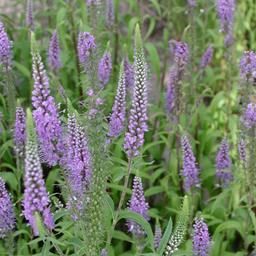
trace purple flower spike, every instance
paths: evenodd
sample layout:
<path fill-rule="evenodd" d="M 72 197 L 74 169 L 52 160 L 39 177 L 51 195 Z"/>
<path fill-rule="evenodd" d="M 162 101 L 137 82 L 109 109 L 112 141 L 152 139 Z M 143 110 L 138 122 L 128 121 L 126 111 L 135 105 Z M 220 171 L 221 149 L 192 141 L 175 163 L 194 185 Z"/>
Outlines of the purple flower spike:
<path fill-rule="evenodd" d="M 183 136 L 181 140 L 182 149 L 183 153 L 183 170 L 182 174 L 184 177 L 184 188 L 187 192 L 191 190 L 194 187 L 198 187 L 200 184 L 199 177 L 199 171 L 196 165 L 196 160 L 192 150 L 191 146 L 187 137 L 188 136 Z"/>
<path fill-rule="evenodd" d="M 233 175 L 230 171 L 231 167 L 231 160 L 229 154 L 229 146 L 228 141 L 224 138 L 221 142 L 219 150 L 216 157 L 216 176 L 224 186 L 226 188 L 233 179 Z"/>
<path fill-rule="evenodd" d="M 33 29 L 34 25 L 33 12 L 33 4 L 32 0 L 27 0 L 27 6 L 26 21 L 26 25 L 31 29 Z"/>
<path fill-rule="evenodd" d="M 162 235 L 162 231 L 160 227 L 161 226 L 157 226 L 155 227 L 154 242 L 154 248 L 157 249 L 158 249 L 159 246 L 161 241 Z"/>
<path fill-rule="evenodd" d="M 4 66 L 3 67 L 5 71 L 10 70 L 11 66 L 12 52 L 12 44 L 8 37 L 8 36 L 5 30 L 4 24 L 0 21 L 0 66 Z"/>
<path fill-rule="evenodd" d="M 31 114 L 30 112 L 27 112 L 27 119 L 28 117 L 27 126 L 26 156 L 25 161 L 25 176 L 24 178 L 25 188 L 23 204 L 24 209 L 23 213 L 26 219 L 29 223 L 33 230 L 35 236 L 39 236 L 39 232 L 36 221 L 36 214 L 40 214 L 46 227 L 50 230 L 54 228 L 54 220 L 49 208 L 50 202 L 46 189 L 39 157 L 38 151 L 38 147 L 36 137 L 34 131 Z"/>
<path fill-rule="evenodd" d="M 48 55 L 48 59 L 50 67 L 54 70 L 57 70 L 62 66 L 60 58 L 60 50 L 58 36 L 56 31 L 54 31 L 51 39 L 50 44 Z"/>
<path fill-rule="evenodd" d="M 109 127 L 109 131 L 108 135 L 111 137 L 118 137 L 124 128 L 125 115 L 126 103 L 126 89 L 125 78 L 123 62 L 120 69 L 120 72 L 118 86 L 117 91 L 113 107 L 112 108 L 112 113 L 110 118 Z"/>
<path fill-rule="evenodd" d="M 201 59 L 200 66 L 203 69 L 205 69 L 210 63 L 212 59 L 213 55 L 213 48 L 210 46 L 209 46 L 203 55 Z"/>
<path fill-rule="evenodd" d="M 173 110 L 175 105 L 175 86 L 177 82 L 178 76 L 177 70 L 176 68 L 172 68 L 170 71 L 169 76 L 167 87 L 166 98 L 166 109 L 168 113 L 172 113 Z"/>
<path fill-rule="evenodd" d="M 245 51 L 240 61 L 240 75 L 242 79 L 248 82 L 250 81 L 254 82 L 254 80 L 256 77 L 256 53 L 252 51 Z"/>
<path fill-rule="evenodd" d="M 90 57 L 92 53 L 92 51 L 96 48 L 95 39 L 89 32 L 80 32 L 79 35 L 78 39 L 78 43 L 77 47 L 80 64 L 84 66 L 86 68 Z"/>
<path fill-rule="evenodd" d="M 147 107 L 148 103 L 147 92 L 147 78 L 146 65 L 143 48 L 140 32 L 139 26 L 137 24 L 135 35 L 135 49 L 136 47 L 135 56 L 135 62 L 134 69 L 135 79 L 133 91 L 132 107 L 131 108 L 128 127 L 128 130 L 125 135 L 125 139 L 124 148 L 129 158 L 139 155 L 139 149 L 144 143 L 144 133 L 148 130 L 147 121 L 148 117 L 147 116 Z"/>
<path fill-rule="evenodd" d="M 245 165 L 247 161 L 246 159 L 247 157 L 246 150 L 246 144 L 245 140 L 241 139 L 239 142 L 238 146 L 238 150 L 241 163 L 242 161 Z"/>
<path fill-rule="evenodd" d="M 196 7 L 196 0 L 187 0 L 187 4 L 188 2 L 189 7 L 193 8 Z"/>
<path fill-rule="evenodd" d="M 5 187 L 5 185 L 4 181 L 0 176 L 0 238 L 4 238 L 8 233 L 14 229 L 15 223 L 15 217 L 13 207 L 10 196 L 9 195 Z"/>
<path fill-rule="evenodd" d="M 16 154 L 20 157 L 24 157 L 25 149 L 26 132 L 25 131 L 26 126 L 25 113 L 22 107 L 17 107 L 16 110 L 16 116 L 14 134 L 14 138 L 15 150 Z"/>
<path fill-rule="evenodd" d="M 99 0 L 86 0 L 86 2 L 87 6 L 94 5 L 96 5 L 98 1 Z"/>
<path fill-rule="evenodd" d="M 134 84 L 134 74 L 133 67 L 130 63 L 128 57 L 125 57 L 124 62 L 124 68 L 125 78 L 126 88 L 132 88 Z"/>
<path fill-rule="evenodd" d="M 149 220 L 148 212 L 149 206 L 147 202 L 145 200 L 141 179 L 140 177 L 135 176 L 133 182 L 133 187 L 132 196 L 129 202 L 129 206 L 128 209 L 133 212 L 137 213 L 144 217 L 147 220 Z M 145 233 L 142 229 L 140 225 L 135 222 L 131 220 L 128 220 L 127 223 L 129 232 L 132 232 L 134 235 L 139 236 L 143 236 Z"/>
<path fill-rule="evenodd" d="M 242 118 L 242 121 L 245 127 L 249 128 L 248 129 L 252 128 L 256 126 L 256 104 L 254 103 L 249 103 Z"/>
<path fill-rule="evenodd" d="M 106 249 L 102 249 L 100 255 L 101 256 L 108 256 L 108 253 Z"/>
<path fill-rule="evenodd" d="M 107 0 L 106 3 L 106 23 L 108 28 L 111 28 L 113 26 L 115 17 L 114 8 L 114 4 L 113 0 Z"/>
<path fill-rule="evenodd" d="M 105 86 L 109 81 L 111 75 L 112 69 L 112 63 L 111 56 L 109 52 L 105 52 L 102 58 L 99 63 L 98 68 L 98 78 L 100 82 L 101 86 L 101 87 Z"/>
<path fill-rule="evenodd" d="M 193 241 L 193 248 L 194 256 L 208 256 L 209 254 L 211 242 L 210 237 L 207 226 L 203 219 L 196 219 L 194 224 L 193 226 L 194 230 Z"/>
<path fill-rule="evenodd" d="M 42 161 L 46 163 L 50 166 L 56 165 L 61 159 L 64 149 L 62 134 L 62 129 L 60 121 L 58 115 L 57 107 L 55 103 L 54 99 L 50 94 L 49 81 L 43 64 L 40 56 L 38 52 L 34 52 L 36 53 L 32 53 L 33 64 L 33 68 L 34 88 L 32 92 L 33 115 L 35 122 L 36 130 L 38 138 L 40 145 L 40 154 L 42 157 Z"/>
<path fill-rule="evenodd" d="M 189 52 L 189 48 L 187 44 L 183 42 L 180 42 L 176 41 L 174 45 L 173 51 L 174 53 L 174 60 L 177 67 L 179 71 L 184 71 L 189 61 L 190 54 Z M 171 41 L 170 43 L 170 47 L 172 48 L 171 44 L 173 43 Z"/>

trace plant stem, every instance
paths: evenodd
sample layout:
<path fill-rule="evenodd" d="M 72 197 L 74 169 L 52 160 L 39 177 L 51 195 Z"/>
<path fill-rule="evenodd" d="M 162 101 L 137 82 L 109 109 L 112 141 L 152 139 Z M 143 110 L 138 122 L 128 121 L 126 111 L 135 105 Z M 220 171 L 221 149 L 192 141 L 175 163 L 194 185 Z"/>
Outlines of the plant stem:
<path fill-rule="evenodd" d="M 106 246 L 109 247 L 112 239 L 114 230 L 119 218 L 120 212 L 122 208 L 127 191 L 129 180 L 129 179 L 131 172 L 131 168 L 132 158 L 129 158 L 128 161 L 128 168 L 127 175 L 125 177 L 124 183 L 123 187 L 124 187 L 122 192 L 121 195 L 117 210 L 116 211 L 115 216 L 114 216 L 112 225 L 108 234 L 108 236 Z"/>

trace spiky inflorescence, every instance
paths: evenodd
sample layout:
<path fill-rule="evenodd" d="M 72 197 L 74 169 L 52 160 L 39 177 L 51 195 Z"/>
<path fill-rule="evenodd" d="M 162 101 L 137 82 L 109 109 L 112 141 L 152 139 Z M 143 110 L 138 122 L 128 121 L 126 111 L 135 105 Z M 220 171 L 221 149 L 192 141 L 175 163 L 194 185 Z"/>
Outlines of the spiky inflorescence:
<path fill-rule="evenodd" d="M 131 198 L 129 202 L 128 209 L 133 212 L 135 212 L 139 214 L 145 218 L 147 220 L 149 220 L 148 212 L 149 206 L 147 202 L 145 200 L 142 183 L 140 177 L 135 176 L 133 182 L 133 187 L 132 194 Z M 128 220 L 127 223 L 129 232 L 132 232 L 134 235 L 139 236 L 143 236 L 145 233 L 141 226 L 132 220 Z"/>
<path fill-rule="evenodd" d="M 160 226 L 156 226 L 155 228 L 154 241 L 154 248 L 157 249 L 158 249 L 159 246 L 161 241 L 162 235 L 162 231 Z"/>
<path fill-rule="evenodd" d="M 184 188 L 187 192 L 191 190 L 193 187 L 197 187 L 200 185 L 199 176 L 199 171 L 196 165 L 196 160 L 192 150 L 191 146 L 187 137 L 187 136 L 184 135 L 181 139 L 181 143 L 183 154 L 183 167 L 182 174 L 184 177 Z"/>
<path fill-rule="evenodd" d="M 31 0 L 27 0 L 27 4 L 26 17 L 26 25 L 31 29 L 33 29 L 34 25 L 33 12 L 33 1 Z"/>
<path fill-rule="evenodd" d="M 181 211 L 178 216 L 175 229 L 170 238 L 163 254 L 165 256 L 171 256 L 174 252 L 178 250 L 178 248 L 183 241 L 186 234 L 188 221 L 189 217 L 189 210 L 188 199 L 185 195 L 184 199 L 183 204 Z"/>
<path fill-rule="evenodd" d="M 176 41 L 174 44 L 173 52 L 174 56 L 174 61 L 179 71 L 184 71 L 189 61 L 190 53 L 188 45 L 184 42 L 180 42 Z M 170 47 L 172 48 L 171 44 L 173 43 L 171 41 L 170 43 Z"/>
<path fill-rule="evenodd" d="M 115 98 L 114 104 L 112 108 L 112 113 L 110 117 L 109 128 L 108 136 L 112 137 L 118 137 L 124 128 L 125 117 L 126 99 L 126 87 L 125 80 L 124 67 L 122 62 L 120 69 L 120 72 L 118 85 L 117 92 Z"/>
<path fill-rule="evenodd" d="M 86 0 L 86 4 L 89 6 L 94 4 L 95 6 L 98 2 L 98 0 Z"/>
<path fill-rule="evenodd" d="M 53 70 L 57 70 L 62 66 L 60 58 L 60 49 L 59 42 L 58 38 L 57 31 L 55 30 L 52 35 L 48 52 L 48 61 L 50 66 Z"/>
<path fill-rule="evenodd" d="M 200 219 L 196 219 L 194 224 L 193 226 L 194 230 L 193 239 L 193 248 L 194 256 L 207 256 L 209 255 L 210 245 L 211 244 L 210 237 L 207 225 L 206 224 L 202 218 L 198 218 Z"/>
<path fill-rule="evenodd" d="M 233 42 L 233 26 L 234 20 L 235 4 L 236 6 L 235 0 L 216 0 L 216 5 L 217 11 L 220 21 L 220 30 L 225 33 L 225 44 L 227 47 L 231 45 Z"/>
<path fill-rule="evenodd" d="M 38 237 L 39 232 L 36 220 L 36 214 L 40 214 L 46 227 L 50 230 L 54 228 L 54 222 L 53 217 L 50 211 L 50 201 L 46 189 L 38 151 L 38 148 L 36 136 L 34 132 L 32 117 L 30 111 L 27 111 L 27 133 L 26 146 L 25 169 L 24 185 L 25 187 L 23 205 L 24 208 L 23 213 L 26 219 L 29 223 L 33 230 L 34 235 Z"/>
<path fill-rule="evenodd" d="M 5 30 L 4 24 L 0 21 L 0 66 L 3 66 L 4 70 L 8 71 L 11 67 L 12 49 L 12 44 L 8 37 L 8 36 Z"/>
<path fill-rule="evenodd" d="M 247 160 L 246 145 L 246 143 L 244 139 L 241 139 L 238 144 L 238 149 L 240 161 L 244 164 L 246 164 Z"/>
<path fill-rule="evenodd" d="M 187 0 L 187 4 L 188 2 L 189 7 L 193 8 L 196 7 L 196 0 Z"/>
<path fill-rule="evenodd" d="M 0 176 L 0 238 L 4 238 L 10 231 L 14 229 L 15 223 L 15 217 L 13 207 L 10 196 L 9 195 L 6 189 L 4 181 Z"/>
<path fill-rule="evenodd" d="M 88 32 L 80 32 L 79 34 L 77 48 L 79 60 L 81 65 L 82 65 L 86 68 L 90 57 L 92 53 L 92 51 L 96 48 L 95 39 L 93 35 L 92 35 Z"/>
<path fill-rule="evenodd" d="M 216 176 L 225 187 L 233 180 L 233 175 L 230 170 L 231 168 L 231 160 L 229 154 L 229 146 L 228 141 L 224 138 L 221 142 L 219 150 L 216 157 Z"/>
<path fill-rule="evenodd" d="M 98 77 L 100 84 L 101 87 L 105 86 L 109 81 L 111 75 L 112 69 L 112 61 L 110 52 L 105 52 L 103 56 L 99 62 L 98 67 Z"/>
<path fill-rule="evenodd" d="M 166 109 L 168 113 L 172 113 L 173 110 L 175 105 L 175 86 L 177 82 L 178 76 L 177 69 L 175 67 L 170 69 L 168 81 L 167 87 L 166 98 Z"/>
<path fill-rule="evenodd" d="M 102 249 L 100 255 L 101 256 L 108 256 L 108 253 L 106 249 Z"/>
<path fill-rule="evenodd" d="M 209 46 L 203 55 L 200 62 L 200 67 L 203 69 L 205 69 L 210 63 L 212 59 L 213 55 L 213 48 L 210 46 Z"/>
<path fill-rule="evenodd" d="M 125 78 L 126 88 L 132 88 L 134 84 L 134 72 L 133 67 L 130 63 L 128 58 L 127 55 L 124 59 L 124 68 Z"/>
<path fill-rule="evenodd" d="M 106 23 L 108 28 L 111 28 L 113 26 L 115 17 L 114 8 L 114 4 L 113 0 L 106 0 Z"/>
<path fill-rule="evenodd" d="M 134 67 L 135 81 L 133 91 L 132 107 L 130 112 L 128 130 L 126 133 L 125 138 L 124 148 L 129 158 L 139 155 L 139 149 L 144 143 L 144 134 L 147 130 L 147 106 L 148 102 L 147 93 L 147 78 L 146 65 L 143 48 L 140 32 L 139 26 L 137 24 L 135 35 L 135 62 Z"/>
<path fill-rule="evenodd" d="M 245 51 L 240 61 L 240 74 L 241 78 L 247 82 L 251 82 L 250 81 L 254 82 L 254 79 L 256 79 L 256 53 L 252 51 Z"/>
<path fill-rule="evenodd" d="M 26 138 L 26 134 L 25 130 L 26 126 L 25 113 L 22 107 L 16 107 L 16 117 L 14 131 L 14 137 L 15 151 L 18 156 L 23 157 L 24 157 L 25 143 Z"/>
<path fill-rule="evenodd" d="M 37 135 L 38 135 L 40 150 L 40 154 L 42 157 L 42 161 L 46 163 L 50 166 L 54 166 L 61 160 L 61 156 L 64 150 L 62 134 L 62 129 L 58 114 L 57 108 L 53 97 L 50 95 L 49 80 L 42 62 L 41 57 L 37 51 L 32 53 L 33 66 L 33 70 L 34 88 L 32 92 L 33 117 L 34 117 Z"/>
<path fill-rule="evenodd" d="M 256 125 L 256 104 L 254 103 L 249 103 L 247 106 L 247 107 L 244 113 L 242 118 L 242 122 L 245 127 L 249 129 L 254 128 Z"/>

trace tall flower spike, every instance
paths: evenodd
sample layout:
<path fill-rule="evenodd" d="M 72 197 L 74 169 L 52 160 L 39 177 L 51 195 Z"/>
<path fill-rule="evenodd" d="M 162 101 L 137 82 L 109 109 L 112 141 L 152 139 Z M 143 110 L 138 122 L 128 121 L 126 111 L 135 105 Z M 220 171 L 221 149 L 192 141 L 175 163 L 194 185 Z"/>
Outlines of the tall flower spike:
<path fill-rule="evenodd" d="M 39 231 L 37 225 L 36 219 L 36 215 L 39 214 L 42 218 L 45 225 L 50 230 L 54 228 L 54 222 L 53 217 L 50 211 L 50 202 L 43 178 L 43 174 L 39 158 L 37 141 L 34 129 L 33 121 L 31 112 L 28 109 L 27 114 L 27 132 L 26 147 L 25 170 L 25 176 L 24 178 L 25 188 L 23 204 L 24 209 L 23 213 L 26 219 L 29 223 L 33 230 L 34 235 L 37 236 L 39 235 Z"/>
<path fill-rule="evenodd" d="M 187 137 L 187 136 L 184 135 L 181 140 L 182 149 L 183 153 L 183 170 L 182 174 L 184 177 L 184 188 L 186 191 L 190 191 L 193 187 L 197 187 L 200 185 L 199 176 L 199 171 L 196 165 L 196 160 L 192 150 L 191 146 Z"/>
<path fill-rule="evenodd" d="M 12 50 L 12 44 L 8 37 L 8 36 L 5 30 L 4 24 L 0 21 L 0 66 L 3 66 L 3 69 L 7 71 L 8 70 L 11 68 Z"/>
<path fill-rule="evenodd" d="M 26 131 L 25 133 L 26 124 L 25 115 L 24 111 L 22 107 L 16 107 L 16 116 L 14 134 L 14 138 L 15 150 L 16 154 L 20 157 L 24 157 L 25 149 Z"/>
<path fill-rule="evenodd" d="M 254 103 L 249 103 L 247 106 L 247 107 L 244 113 L 242 118 L 242 122 L 245 127 L 249 129 L 254 128 L 256 125 L 256 104 Z"/>
<path fill-rule="evenodd" d="M 188 2 L 189 7 L 193 8 L 196 7 L 196 0 L 187 0 L 187 4 Z"/>
<path fill-rule="evenodd" d="M 26 20 L 26 25 L 32 30 L 34 26 L 33 11 L 33 1 L 31 0 L 27 0 L 27 5 Z"/>
<path fill-rule="evenodd" d="M 125 78 L 126 88 L 132 88 L 134 84 L 134 74 L 133 67 L 130 63 L 128 57 L 126 56 L 124 60 L 124 68 Z"/>
<path fill-rule="evenodd" d="M 149 206 L 147 202 L 145 200 L 141 179 L 140 177 L 135 176 L 133 182 L 133 187 L 132 196 L 129 202 L 129 205 L 128 209 L 133 212 L 135 212 L 139 214 L 145 218 L 147 220 L 149 220 L 148 212 Z M 142 229 L 140 225 L 135 222 L 131 220 L 128 220 L 127 223 L 129 232 L 132 232 L 134 235 L 139 236 L 143 236 L 145 232 Z"/>
<path fill-rule="evenodd" d="M 126 132 L 125 139 L 124 148 L 129 158 L 139 155 L 139 149 L 144 143 L 144 133 L 148 130 L 147 123 L 147 107 L 148 103 L 147 94 L 147 78 L 146 65 L 143 48 L 142 40 L 141 38 L 139 25 L 137 25 L 135 32 L 135 63 L 134 67 L 135 81 L 133 91 L 132 107 L 131 108 L 128 127 L 128 131 Z"/>
<path fill-rule="evenodd" d="M 246 161 L 247 156 L 246 149 L 246 143 L 244 139 L 242 139 L 239 141 L 238 148 L 238 149 L 240 160 L 243 164 L 246 164 L 247 160 Z"/>
<path fill-rule="evenodd" d="M 224 138 L 221 142 L 219 150 L 216 157 L 216 176 L 224 186 L 225 188 L 233 179 L 233 175 L 230 170 L 231 168 L 231 160 L 229 154 L 229 146 L 228 141 Z"/>
<path fill-rule="evenodd" d="M 101 256 L 108 256 L 108 253 L 106 249 L 102 249 L 100 255 Z"/>
<path fill-rule="evenodd" d="M 173 42 L 174 41 L 170 41 L 170 46 L 171 50 L 173 47 L 174 61 L 176 65 L 176 66 L 180 72 L 183 72 L 185 69 L 189 61 L 190 53 L 189 54 L 189 49 L 188 45 L 184 42 L 177 42 L 179 41 L 174 42 L 174 47 L 172 46 Z"/>
<path fill-rule="evenodd" d="M 95 39 L 89 32 L 80 32 L 79 34 L 77 47 L 80 64 L 84 66 L 84 68 L 88 68 L 87 67 L 88 62 L 93 50 L 96 48 Z"/>
<path fill-rule="evenodd" d="M 119 79 L 117 91 L 115 98 L 114 104 L 112 108 L 112 113 L 110 118 L 108 135 L 111 137 L 117 137 L 121 133 L 124 128 L 125 117 L 126 99 L 126 89 L 125 78 L 123 61 L 120 68 L 120 70 Z"/>
<path fill-rule="evenodd" d="M 10 196 L 9 195 L 5 187 L 5 185 L 4 181 L 0 176 L 0 238 L 4 238 L 8 233 L 14 229 L 15 223 L 15 217 L 13 207 Z"/>
<path fill-rule="evenodd" d="M 99 63 L 98 68 L 98 78 L 100 82 L 101 87 L 104 87 L 109 81 L 111 75 L 112 69 L 112 63 L 111 56 L 109 52 L 105 52 Z"/>
<path fill-rule="evenodd" d="M 106 0 L 106 23 L 108 28 L 111 28 L 113 26 L 115 17 L 114 8 L 114 4 L 113 0 Z"/>
<path fill-rule="evenodd" d="M 168 113 L 171 113 L 173 111 L 175 104 L 175 86 L 177 82 L 178 76 L 177 70 L 176 68 L 172 68 L 170 71 L 168 80 L 166 96 L 166 109 Z"/>
<path fill-rule="evenodd" d="M 210 63 L 212 59 L 213 55 L 213 48 L 210 46 L 209 46 L 203 55 L 200 62 L 200 67 L 203 69 L 205 69 Z"/>
<path fill-rule="evenodd" d="M 50 43 L 48 54 L 48 59 L 50 67 L 54 70 L 57 70 L 62 66 L 60 58 L 60 50 L 58 37 L 56 29 L 53 33 Z"/>
<path fill-rule="evenodd" d="M 156 226 L 155 228 L 154 241 L 154 248 L 157 249 L 158 249 L 159 246 L 161 241 L 162 235 L 162 231 L 160 226 Z"/>
<path fill-rule="evenodd" d="M 43 162 L 47 163 L 49 166 L 53 166 L 57 164 L 61 159 L 63 152 L 64 148 L 62 134 L 62 129 L 60 121 L 58 115 L 57 107 L 55 103 L 54 98 L 50 95 L 49 80 L 42 62 L 41 57 L 37 51 L 32 51 L 32 63 L 33 70 L 34 88 L 32 94 L 33 115 L 35 122 L 36 130 L 38 137 L 40 149 L 40 153 L 42 157 Z"/>
<path fill-rule="evenodd" d="M 256 53 L 252 51 L 245 51 L 240 61 L 240 74 L 241 78 L 247 82 L 254 82 L 254 81 L 256 78 Z"/>
<path fill-rule="evenodd" d="M 193 248 L 194 256 L 208 256 L 209 254 L 210 246 L 211 242 L 210 241 L 210 237 L 207 225 L 206 224 L 203 219 L 199 218 L 201 219 L 196 219 L 194 224 L 193 226 L 194 230 L 193 239 Z"/>

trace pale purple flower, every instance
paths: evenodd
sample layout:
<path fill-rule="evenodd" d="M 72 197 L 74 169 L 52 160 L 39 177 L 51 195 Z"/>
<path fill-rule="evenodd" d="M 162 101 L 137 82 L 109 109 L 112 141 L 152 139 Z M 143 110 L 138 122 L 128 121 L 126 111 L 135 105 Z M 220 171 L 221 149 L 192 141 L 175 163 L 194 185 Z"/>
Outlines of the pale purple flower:
<path fill-rule="evenodd" d="M 31 0 L 27 0 L 26 21 L 26 25 L 31 29 L 33 29 L 34 25 L 33 12 L 33 1 Z"/>
<path fill-rule="evenodd" d="M 133 181 L 133 185 L 132 196 L 130 200 L 128 205 L 128 209 L 133 212 L 140 214 L 145 220 L 149 220 L 148 212 L 149 206 L 145 199 L 141 179 L 140 177 L 135 176 Z M 128 220 L 127 223 L 129 232 L 131 232 L 135 235 L 138 236 L 142 236 L 146 233 L 142 230 L 141 226 L 132 220 Z"/>
<path fill-rule="evenodd" d="M 200 67 L 203 69 L 205 69 L 210 63 L 212 59 L 213 55 L 213 48 L 210 46 L 209 46 L 203 55 L 200 62 Z"/>
<path fill-rule="evenodd" d="M 18 156 L 23 157 L 24 157 L 25 149 L 26 131 L 25 132 L 26 124 L 25 113 L 22 107 L 16 107 L 16 115 L 14 131 L 14 139 L 15 151 Z"/>
<path fill-rule="evenodd" d="M 249 129 L 256 127 L 256 104 L 254 103 L 249 103 L 247 106 L 247 107 L 243 115 L 242 120 L 243 125 Z"/>
<path fill-rule="evenodd" d="M 104 100 L 100 98 L 96 98 L 95 103 L 96 106 L 100 106 L 104 104 Z"/>
<path fill-rule="evenodd" d="M 242 161 L 245 165 L 247 161 L 246 159 L 247 157 L 246 148 L 246 143 L 244 139 L 241 139 L 238 144 L 238 150 L 241 163 Z"/>
<path fill-rule="evenodd" d="M 159 246 L 161 241 L 162 235 L 162 231 L 160 226 L 156 226 L 155 228 L 154 241 L 154 248 L 157 249 L 158 249 Z"/>
<path fill-rule="evenodd" d="M 11 199 L 6 189 L 4 180 L 0 177 L 0 238 L 2 238 L 6 237 L 6 235 L 14 229 L 15 225 L 15 216 L 13 207 Z"/>
<path fill-rule="evenodd" d="M 194 256 L 208 256 L 209 254 L 210 249 L 211 241 L 207 225 L 206 224 L 202 218 L 198 219 L 196 219 L 194 224 L 193 227 L 194 231 L 193 236 L 193 250 Z"/>
<path fill-rule="evenodd" d="M 196 7 L 196 0 L 187 0 L 187 4 L 188 2 L 189 7 L 193 8 Z"/>
<path fill-rule="evenodd" d="M 247 82 L 252 80 L 253 81 L 256 77 L 256 53 L 252 51 L 245 51 L 242 57 L 241 56 L 240 65 L 240 75 L 243 80 L 247 81 Z"/>
<path fill-rule="evenodd" d="M 168 113 L 172 113 L 173 110 L 175 105 L 175 87 L 177 83 L 178 77 L 177 67 L 176 69 L 175 67 L 170 70 L 169 75 L 167 87 L 166 98 L 166 109 Z"/>
<path fill-rule="evenodd" d="M 194 187 L 198 187 L 200 184 L 199 175 L 199 171 L 196 164 L 196 160 L 192 150 L 192 148 L 187 137 L 187 136 L 184 135 L 181 139 L 181 143 L 183 155 L 183 167 L 182 174 L 184 178 L 184 188 L 187 192 L 191 190 Z"/>
<path fill-rule="evenodd" d="M 233 175 L 230 170 L 231 170 L 231 166 L 232 164 L 229 153 L 229 146 L 228 141 L 224 138 L 221 142 L 220 147 L 216 156 L 216 177 L 218 178 L 221 183 L 223 183 L 224 187 L 228 186 L 228 185 L 233 179 Z"/>
<path fill-rule="evenodd" d="M 3 66 L 4 70 L 8 71 L 11 67 L 12 51 L 12 44 L 8 37 L 8 36 L 5 30 L 4 24 L 0 21 L 0 66 Z"/>
<path fill-rule="evenodd" d="M 174 46 L 172 46 L 173 41 L 170 41 L 170 46 L 171 50 L 173 47 L 174 61 L 177 67 L 180 72 L 185 70 L 186 67 L 189 61 L 190 55 L 189 49 L 188 45 L 184 42 L 180 42 L 176 41 L 174 42 Z"/>
<path fill-rule="evenodd" d="M 86 93 L 87 95 L 87 96 L 91 97 L 94 96 L 94 90 L 91 88 L 89 88 Z"/>
<path fill-rule="evenodd" d="M 115 17 L 114 8 L 114 4 L 113 0 L 106 0 L 106 21 L 107 27 L 111 28 L 113 26 Z"/>
<path fill-rule="evenodd" d="M 93 51 L 96 47 L 95 40 L 94 36 L 92 35 L 88 32 L 80 32 L 79 34 L 77 47 L 79 60 L 81 65 L 82 65 L 86 68 L 91 55 Z"/>
<path fill-rule="evenodd" d="M 50 43 L 48 54 L 48 61 L 50 66 L 53 70 L 57 70 L 62 66 L 60 58 L 60 49 L 58 37 L 56 29 L 53 33 Z"/>
<path fill-rule="evenodd" d="M 124 148 L 129 158 L 139 155 L 139 149 L 144 143 L 144 133 L 148 130 L 147 121 L 148 120 L 147 113 L 148 98 L 147 93 L 147 77 L 146 64 L 143 49 L 140 33 L 139 26 L 136 29 L 135 49 L 136 47 L 135 56 L 135 60 L 134 69 L 135 79 L 133 91 L 132 107 L 131 107 L 129 119 L 128 130 L 125 135 Z"/>
<path fill-rule="evenodd" d="M 86 4 L 89 6 L 92 5 L 96 5 L 98 2 L 98 0 L 86 0 Z"/>
<path fill-rule="evenodd" d="M 25 188 L 23 204 L 24 209 L 23 214 L 33 230 L 34 235 L 37 236 L 39 235 L 39 231 L 37 226 L 35 213 L 40 214 L 46 227 L 50 230 L 54 228 L 54 222 L 53 217 L 50 211 L 50 202 L 43 177 L 42 167 L 41 166 L 38 151 L 38 146 L 35 138 L 31 138 L 27 138 L 26 147 L 25 170 L 25 176 L 24 178 Z"/>
<path fill-rule="evenodd" d="M 112 63 L 111 56 L 109 52 L 105 52 L 99 63 L 98 68 L 98 78 L 100 82 L 101 87 L 105 86 L 109 81 L 111 75 L 112 69 Z"/>
<path fill-rule="evenodd" d="M 120 72 L 118 86 L 117 91 L 112 109 L 112 113 L 110 117 L 109 128 L 108 136 L 112 137 L 118 137 L 123 130 L 124 128 L 125 117 L 126 103 L 126 87 L 124 69 L 123 62 L 120 69 Z"/>
<path fill-rule="evenodd" d="M 108 253 L 106 249 L 105 248 L 101 250 L 100 256 L 108 256 Z"/>
<path fill-rule="evenodd" d="M 125 78 L 126 88 L 132 88 L 134 84 L 134 72 L 133 67 L 130 63 L 128 57 L 125 57 L 124 60 L 124 68 Z"/>
<path fill-rule="evenodd" d="M 50 166 L 56 165 L 61 159 L 63 152 L 64 148 L 62 134 L 62 129 L 60 121 L 58 115 L 57 107 L 55 103 L 54 98 L 50 95 L 49 80 L 40 56 L 38 52 L 32 53 L 33 67 L 34 88 L 32 92 L 33 117 L 35 121 L 36 130 L 38 137 L 40 149 L 40 156 L 42 157 L 42 161 L 46 163 Z"/>

